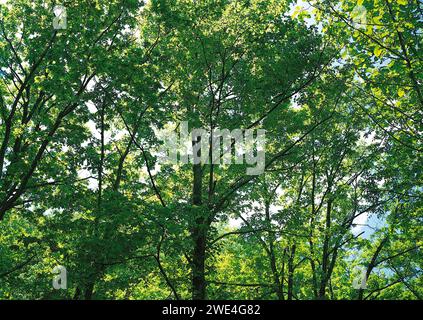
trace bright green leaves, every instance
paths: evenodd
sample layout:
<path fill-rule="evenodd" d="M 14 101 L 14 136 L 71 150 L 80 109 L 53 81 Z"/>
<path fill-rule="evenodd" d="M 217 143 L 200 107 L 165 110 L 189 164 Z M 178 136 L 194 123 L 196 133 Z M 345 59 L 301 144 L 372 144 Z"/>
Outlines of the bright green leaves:
<path fill-rule="evenodd" d="M 403 88 L 399 88 L 398 91 L 398 95 L 399 97 L 403 97 L 405 94 L 405 92 Z"/>
<path fill-rule="evenodd" d="M 420 16 L 412 1 L 310 1 L 311 8 L 294 1 L 270 0 L 233 1 L 219 0 L 201 1 L 179 0 L 129 1 L 77 1 L 67 4 L 68 27 L 53 37 L 52 8 L 43 1 L 18 0 L 1 10 L 4 33 L 0 29 L 0 142 L 1 152 L 0 207 L 14 199 L 0 224 L 0 299 L 85 298 L 94 284 L 93 299 L 163 299 L 175 296 L 171 284 L 182 299 L 192 297 L 193 253 L 203 232 L 205 276 L 208 298 L 231 299 L 321 298 L 356 299 L 357 292 L 352 286 L 354 267 L 368 264 L 385 237 L 389 235 L 369 280 L 369 290 L 384 289 L 368 298 L 411 299 L 421 296 L 421 253 L 412 246 L 422 246 L 421 159 L 422 142 Z M 268 168 L 264 174 L 248 181 L 244 165 L 203 166 L 195 189 L 202 201 L 193 203 L 193 168 L 191 164 L 163 164 L 158 159 L 156 151 L 161 142 L 152 127 L 188 121 L 190 128 L 266 128 Z M 71 275 L 66 293 L 51 290 L 51 269 L 58 263 L 65 265 Z M 365 229 L 367 240 L 357 235 Z"/>
<path fill-rule="evenodd" d="M 379 47 L 375 47 L 374 52 L 374 54 L 376 57 L 380 57 L 382 55 L 383 51 L 383 49 Z"/>

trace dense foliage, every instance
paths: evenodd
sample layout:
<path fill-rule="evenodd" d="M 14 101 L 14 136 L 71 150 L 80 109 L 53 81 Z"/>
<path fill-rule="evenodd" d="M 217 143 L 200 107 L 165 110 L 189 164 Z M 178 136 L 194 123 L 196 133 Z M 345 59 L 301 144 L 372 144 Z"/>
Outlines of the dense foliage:
<path fill-rule="evenodd" d="M 422 3 L 418 0 L 301 1 L 283 0 L 129 0 L 91 1 L 4 0 L 0 6 L 0 299 L 419 299 L 423 297 L 422 257 L 423 215 L 422 178 L 423 124 Z M 178 130 L 174 125 L 186 120 L 191 128 L 266 129 L 265 170 L 261 175 L 246 175 L 247 164 L 161 163 L 159 129 Z M 67 267 L 67 288 L 57 290 L 52 285 L 54 266 Z M 53 28 L 54 5 L 65 5 L 67 16 L 66 29 Z"/>

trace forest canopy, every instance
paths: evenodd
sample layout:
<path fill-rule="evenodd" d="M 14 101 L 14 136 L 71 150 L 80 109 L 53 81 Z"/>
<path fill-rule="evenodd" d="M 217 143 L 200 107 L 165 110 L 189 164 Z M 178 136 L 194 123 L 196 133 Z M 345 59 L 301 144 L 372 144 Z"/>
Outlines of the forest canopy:
<path fill-rule="evenodd" d="M 72 0 L 0 0 L 0 300 L 41 299 L 222 299 L 334 300 L 423 299 L 423 189 L 422 180 L 423 124 L 422 3 L 418 0 L 300 0 Z M 226 154 L 215 130 L 228 133 Z M 177 144 L 171 139 L 182 138 L 182 130 L 188 130 L 188 141 Z M 175 154 L 174 161 L 165 161 L 163 155 Z"/>

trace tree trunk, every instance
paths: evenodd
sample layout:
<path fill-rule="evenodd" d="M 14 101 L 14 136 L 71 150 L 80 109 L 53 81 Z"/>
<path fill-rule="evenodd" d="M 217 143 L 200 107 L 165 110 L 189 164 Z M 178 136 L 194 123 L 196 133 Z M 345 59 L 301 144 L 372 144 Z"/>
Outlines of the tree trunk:
<path fill-rule="evenodd" d="M 270 202 L 266 202 L 265 205 L 265 209 L 266 223 L 269 230 L 268 234 L 269 248 L 268 255 L 269 253 L 271 271 L 272 271 L 274 282 L 277 289 L 276 293 L 279 299 L 284 301 L 283 290 L 279 276 L 279 273 L 277 269 L 276 259 L 274 249 L 275 236 L 273 232 L 271 231 L 270 212 Z"/>
<path fill-rule="evenodd" d="M 293 287 L 294 283 L 293 279 L 294 269 L 294 259 L 296 248 L 295 242 L 291 248 L 291 252 L 289 257 L 288 266 L 288 300 L 292 300 L 293 294 Z"/>
<path fill-rule="evenodd" d="M 84 299 L 87 300 L 91 300 L 92 298 L 94 287 L 94 281 L 92 282 L 90 282 L 86 285 L 84 295 Z"/>
<path fill-rule="evenodd" d="M 201 163 L 193 164 L 193 204 L 195 208 L 195 224 L 192 229 L 192 237 L 194 245 L 192 263 L 192 300 L 205 300 L 206 298 L 205 263 L 206 255 L 206 246 L 207 228 L 208 222 L 204 216 L 202 210 L 202 172 Z M 201 143 L 201 137 L 197 137 L 197 141 L 193 142 L 193 148 L 196 143 Z M 198 152 L 198 156 L 201 157 L 201 148 Z"/>
<path fill-rule="evenodd" d="M 323 249 L 322 262 L 322 274 L 320 283 L 319 294 L 319 299 L 326 299 L 326 288 L 331 275 L 329 271 L 329 247 L 330 237 L 331 219 L 332 201 L 333 200 L 329 199 L 327 205 L 326 216 L 325 221 L 325 232 Z"/>
<path fill-rule="evenodd" d="M 194 241 L 194 246 L 192 264 L 192 296 L 193 300 L 202 300 L 206 299 L 206 292 L 205 269 L 206 243 L 206 230 L 203 219 L 196 219 L 197 226 L 193 230 L 192 236 Z"/>

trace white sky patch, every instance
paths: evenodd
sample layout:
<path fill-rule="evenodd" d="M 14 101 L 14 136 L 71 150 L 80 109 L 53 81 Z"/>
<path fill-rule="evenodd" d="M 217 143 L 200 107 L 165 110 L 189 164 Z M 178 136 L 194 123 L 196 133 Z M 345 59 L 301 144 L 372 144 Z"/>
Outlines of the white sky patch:
<path fill-rule="evenodd" d="M 261 211 L 263 215 L 262 216 L 264 220 L 264 218 L 265 210 L 264 205 L 257 201 L 252 202 L 252 209 L 247 212 L 241 213 L 242 217 L 248 221 L 251 216 L 255 213 L 260 213 Z M 243 224 L 243 220 L 240 218 L 236 217 L 232 217 L 228 219 L 228 224 L 231 229 L 239 229 Z M 283 206 L 279 205 L 271 204 L 269 208 L 270 212 L 271 215 L 276 213 L 283 209 Z M 277 227 L 278 227 L 278 223 L 277 222 L 272 220 L 271 223 Z"/>
<path fill-rule="evenodd" d="M 229 218 L 228 224 L 231 229 L 239 229 L 241 227 L 242 223 L 242 219 L 238 218 Z"/>
<path fill-rule="evenodd" d="M 86 90 L 89 92 L 93 91 L 95 86 L 97 82 L 97 78 L 95 75 L 88 83 L 86 87 Z M 82 78 L 81 81 L 83 80 Z"/>
<path fill-rule="evenodd" d="M 78 171 L 78 178 L 80 179 L 84 179 L 93 176 L 93 175 L 89 170 L 85 169 L 81 169 L 79 170 Z M 88 181 L 88 188 L 94 191 L 98 189 L 98 183 L 97 179 L 91 178 L 89 178 Z M 86 166 L 87 165 L 85 161 L 84 166 Z"/>
<path fill-rule="evenodd" d="M 364 132 L 360 132 L 360 137 L 358 141 L 358 143 L 363 145 L 368 146 L 373 144 L 377 141 L 376 140 L 375 138 L 376 134 L 374 131 L 368 134 L 367 134 Z"/>
<path fill-rule="evenodd" d="M 298 104 L 295 100 L 292 100 L 291 103 L 290 108 L 294 110 L 294 111 L 298 111 L 301 110 L 302 106 Z"/>
<path fill-rule="evenodd" d="M 91 179 L 93 178 L 89 179 L 89 181 L 88 188 L 94 191 L 98 189 L 98 181 L 95 179 Z"/>
<path fill-rule="evenodd" d="M 90 100 L 91 101 L 86 102 L 86 105 L 90 113 L 92 113 L 92 114 L 97 112 L 97 109 L 94 103 Z"/>
<path fill-rule="evenodd" d="M 271 214 L 274 214 L 282 210 L 283 208 L 283 206 L 279 205 L 271 204 L 269 208 Z"/>
<path fill-rule="evenodd" d="M 61 213 L 65 210 L 62 208 L 50 208 L 45 211 L 44 211 L 43 215 L 47 217 L 49 217 L 53 216 L 57 213 Z"/>
<path fill-rule="evenodd" d="M 356 226 L 354 226 L 351 230 L 354 235 L 357 235 L 363 231 L 364 231 L 365 227 L 366 227 L 365 224 L 367 224 L 368 218 L 368 214 L 369 213 L 365 212 L 354 219 L 353 222 Z"/>
<path fill-rule="evenodd" d="M 288 15 L 292 17 L 296 11 L 302 12 L 306 12 L 311 16 L 305 18 L 304 21 L 308 27 L 313 26 L 311 25 L 316 25 L 316 20 L 314 14 L 312 13 L 313 7 L 305 1 L 303 0 L 297 0 L 296 2 L 291 4 L 288 13 Z M 317 25 L 320 32 L 321 26 Z"/>
<path fill-rule="evenodd" d="M 117 130 L 114 135 L 114 137 L 116 140 L 120 140 L 126 135 L 126 131 L 124 130 Z"/>
<path fill-rule="evenodd" d="M 159 173 L 161 169 L 161 168 L 160 164 L 156 163 L 155 164 L 154 168 L 150 168 L 150 171 L 152 175 L 153 176 Z M 148 177 L 148 171 L 146 166 L 143 166 L 141 170 L 141 171 L 143 175 L 144 176 Z"/>
<path fill-rule="evenodd" d="M 95 122 L 93 120 L 89 120 L 86 124 L 92 136 L 96 138 L 96 139 L 100 139 L 101 137 L 100 132 L 97 130 Z"/>
<path fill-rule="evenodd" d="M 93 120 L 89 120 L 86 124 L 86 125 L 90 132 L 93 137 L 97 139 L 101 139 L 101 134 L 99 130 L 98 130 L 94 121 Z M 112 136 L 112 132 L 110 130 L 106 130 L 104 133 L 104 143 L 107 144 L 111 141 Z M 121 137 L 126 133 L 123 132 L 118 132 L 117 135 Z"/>

